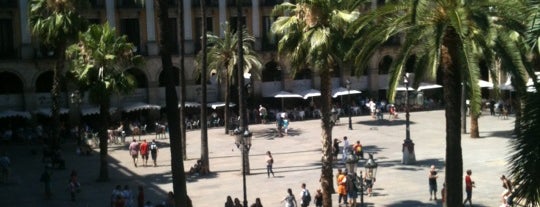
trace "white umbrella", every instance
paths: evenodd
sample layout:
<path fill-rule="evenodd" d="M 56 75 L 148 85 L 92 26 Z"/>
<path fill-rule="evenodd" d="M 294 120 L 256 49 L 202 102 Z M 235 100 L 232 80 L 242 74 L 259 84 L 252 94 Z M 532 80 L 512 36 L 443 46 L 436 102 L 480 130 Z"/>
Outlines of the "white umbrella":
<path fill-rule="evenodd" d="M 161 107 L 158 105 L 149 104 L 141 102 L 138 102 L 134 103 L 130 103 L 123 106 L 123 111 L 128 112 L 130 112 L 140 110 L 145 110 L 150 109 L 159 110 Z"/>
<path fill-rule="evenodd" d="M 32 113 L 39 114 L 50 117 L 52 116 L 52 112 L 50 107 L 48 108 L 41 108 L 37 109 Z M 67 114 L 69 111 L 69 109 L 67 108 L 60 108 L 59 110 L 59 114 Z"/>
<path fill-rule="evenodd" d="M 441 85 L 429 83 L 421 82 L 418 88 L 417 89 L 418 91 L 430 89 L 442 88 L 442 86 Z"/>
<path fill-rule="evenodd" d="M 6 110 L 8 111 L 4 111 L 0 112 L 0 118 L 20 117 L 29 119 L 31 118 L 31 114 L 28 112 L 24 111 L 20 111 Z"/>
<path fill-rule="evenodd" d="M 212 102 L 214 103 L 209 103 L 208 102 L 207 107 L 211 107 L 213 109 L 220 108 L 218 107 L 223 107 L 225 106 L 225 102 Z M 229 105 L 229 107 L 233 107 L 237 104 L 230 102 Z"/>
<path fill-rule="evenodd" d="M 98 106 L 91 106 L 89 107 L 85 107 L 81 109 L 81 112 L 83 116 L 96 114 L 100 114 L 100 107 Z M 110 107 L 109 112 L 110 113 L 112 113 L 118 109 L 115 107 Z"/>
<path fill-rule="evenodd" d="M 283 111 L 284 109 L 284 98 L 303 98 L 303 96 L 285 91 L 280 91 L 273 94 L 274 99 L 275 98 L 281 98 L 282 107 L 281 107 Z"/>
<path fill-rule="evenodd" d="M 481 80 L 479 80 L 478 85 L 482 88 L 493 88 L 493 83 L 487 81 Z"/>
<path fill-rule="evenodd" d="M 304 99 L 309 99 L 307 98 L 314 97 L 321 96 L 321 95 L 320 91 L 313 89 L 309 89 L 307 90 L 302 91 L 299 93 L 302 97 L 303 96 Z"/>
<path fill-rule="evenodd" d="M 196 108 L 201 106 L 201 104 L 197 102 L 187 102 L 186 100 L 185 105 L 185 107 L 191 107 Z M 181 106 L 180 102 L 178 105 L 179 109 Z"/>
<path fill-rule="evenodd" d="M 396 91 L 414 91 L 415 89 L 410 86 L 409 85 L 407 89 L 406 87 L 402 85 L 398 85 L 396 88 Z"/>
<path fill-rule="evenodd" d="M 341 87 L 340 87 L 332 90 L 332 97 L 335 98 L 339 96 L 353 94 L 359 94 L 362 92 L 357 90 L 351 89 L 349 90 L 345 88 Z"/>

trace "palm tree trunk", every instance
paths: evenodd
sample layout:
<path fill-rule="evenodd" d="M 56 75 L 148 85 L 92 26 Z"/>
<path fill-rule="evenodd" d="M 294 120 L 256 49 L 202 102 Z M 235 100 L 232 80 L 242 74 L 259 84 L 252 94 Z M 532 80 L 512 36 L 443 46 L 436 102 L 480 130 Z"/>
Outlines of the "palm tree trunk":
<path fill-rule="evenodd" d="M 99 176 L 97 180 L 101 182 L 105 182 L 109 181 L 108 166 L 108 136 L 107 129 L 109 125 L 109 116 L 110 100 L 108 95 L 104 98 L 100 99 L 100 116 L 99 114 L 100 121 L 100 125 L 98 129 L 98 133 L 100 141 L 99 143 L 100 153 L 100 165 Z M 103 91 L 105 91 L 105 86 L 102 86 Z"/>
<path fill-rule="evenodd" d="M 186 88 L 185 67 L 184 63 L 185 59 L 184 27 L 183 8 L 184 10 L 183 0 L 178 0 L 177 4 L 178 8 L 177 7 L 178 13 L 179 36 L 180 48 L 180 58 L 179 62 L 180 68 L 180 77 L 181 91 L 180 122 L 180 128 L 181 132 L 182 146 L 183 160 L 187 160 L 187 153 L 186 136 L 185 113 Z"/>
<path fill-rule="evenodd" d="M 473 138 L 479 138 L 479 125 L 478 119 L 480 115 L 471 111 L 470 115 L 471 119 L 470 128 L 470 137 Z"/>
<path fill-rule="evenodd" d="M 322 159 L 321 182 L 321 188 L 323 192 L 323 207 L 332 207 L 332 194 L 335 192 L 333 182 L 333 167 L 332 144 L 332 135 L 331 112 L 331 75 L 328 70 L 324 70 L 320 75 L 321 81 L 321 112 L 322 114 L 321 119 L 322 137 L 323 149 L 322 156 L 321 161 Z"/>
<path fill-rule="evenodd" d="M 455 97 L 460 97 L 460 91 L 461 73 L 459 65 L 459 39 L 454 29 L 448 29 L 443 40 L 443 46 L 441 49 L 441 66 L 443 70 L 444 78 L 444 91 L 446 122 L 446 173 L 445 178 L 447 198 L 446 203 L 447 206 L 462 206 L 463 189 L 462 186 L 463 182 L 462 178 L 463 172 L 460 124 L 461 117 L 460 116 L 461 103 L 460 99 Z"/>
<path fill-rule="evenodd" d="M 206 43 L 207 45 L 206 14 L 206 0 L 200 0 L 201 4 L 202 24 L 202 37 L 201 46 L 202 50 L 201 79 L 201 88 L 202 92 L 201 101 L 201 152 L 202 170 L 201 174 L 206 174 L 210 172 L 209 163 L 208 133 L 207 119 L 207 48 Z"/>
<path fill-rule="evenodd" d="M 225 86 L 226 84 L 225 91 L 225 103 L 224 116 L 225 134 L 229 134 L 230 122 L 229 118 L 230 116 L 229 112 L 230 100 L 229 94 L 230 86 L 230 79 L 228 71 L 228 66 L 226 71 L 225 78 Z M 228 64 L 229 63 L 225 64 L 228 65 Z"/>
<path fill-rule="evenodd" d="M 168 5 L 166 0 L 157 0 L 159 21 L 160 35 L 160 50 L 162 65 L 166 83 L 165 93 L 166 97 L 166 105 L 167 117 L 169 125 L 169 129 L 171 161 L 171 167 L 173 179 L 174 201 L 179 206 L 188 206 L 189 204 L 187 194 L 186 179 L 181 149 L 179 110 L 178 109 L 178 100 L 173 77 L 174 77 L 172 59 L 168 45 L 172 45 L 169 42 L 170 29 L 168 13 Z"/>
<path fill-rule="evenodd" d="M 50 140 L 51 147 L 56 148 L 60 146 L 61 140 L 59 128 L 60 130 L 60 123 L 59 115 L 60 99 L 61 84 L 60 80 L 63 72 L 65 61 L 65 57 L 66 45 L 65 41 L 60 41 L 57 46 L 56 51 L 57 57 L 54 68 L 53 75 L 53 83 L 51 92 L 52 104 L 51 114 L 52 120 L 52 126 L 53 126 L 51 130 L 52 136 Z"/>

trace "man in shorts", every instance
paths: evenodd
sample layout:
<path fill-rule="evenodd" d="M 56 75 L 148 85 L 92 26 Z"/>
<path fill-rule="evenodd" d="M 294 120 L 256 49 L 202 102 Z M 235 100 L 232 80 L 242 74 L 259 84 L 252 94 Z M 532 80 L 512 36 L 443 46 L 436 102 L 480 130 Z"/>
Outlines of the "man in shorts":
<path fill-rule="evenodd" d="M 156 140 L 152 140 L 151 144 L 150 145 L 150 152 L 152 160 L 153 160 L 154 166 L 155 168 L 157 165 L 156 161 L 157 157 L 158 150 L 157 143 L 154 141 Z"/>
<path fill-rule="evenodd" d="M 142 140 L 144 141 L 140 144 L 140 154 L 143 162 L 143 166 L 147 166 L 148 156 L 148 142 L 147 144 L 146 140 Z"/>
<path fill-rule="evenodd" d="M 137 163 L 139 151 L 139 144 L 134 138 L 132 142 L 129 146 L 129 152 L 133 160 L 134 166 L 137 167 Z"/>

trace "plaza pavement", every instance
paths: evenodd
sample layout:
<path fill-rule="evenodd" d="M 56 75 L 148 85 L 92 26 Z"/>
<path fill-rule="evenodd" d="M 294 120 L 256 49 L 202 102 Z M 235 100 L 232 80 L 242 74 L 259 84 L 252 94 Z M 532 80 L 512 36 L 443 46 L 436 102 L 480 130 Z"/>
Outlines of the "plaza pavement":
<path fill-rule="evenodd" d="M 53 199 L 44 200 L 42 186 L 38 180 L 43 168 L 40 155 L 32 155 L 29 149 L 40 149 L 36 147 L 13 145 L 5 148 L 12 160 L 14 174 L 7 184 L 0 184 L 0 207 L 35 206 L 109 206 L 110 195 L 114 186 L 128 184 L 135 193 L 136 185 L 145 185 L 145 197 L 155 204 L 162 201 L 172 188 L 170 165 L 170 152 L 167 139 L 161 139 L 158 160 L 158 167 L 143 167 L 139 161 L 139 167 L 134 167 L 127 151 L 127 145 L 110 145 L 110 166 L 109 170 L 111 181 L 104 183 L 96 182 L 99 168 L 99 157 L 97 152 L 88 157 L 75 155 L 74 143 L 67 142 L 62 150 L 67 163 L 67 170 L 53 170 Z M 411 137 L 415 144 L 417 164 L 411 165 L 401 165 L 401 147 L 405 134 L 404 118 L 391 121 L 377 121 L 368 116 L 353 117 L 353 130 L 348 130 L 347 117 L 341 117 L 341 123 L 333 128 L 333 137 L 340 138 L 347 135 L 352 143 L 360 139 L 366 152 L 372 153 L 379 166 L 377 171 L 373 197 L 363 197 L 367 206 L 386 206 L 390 207 L 411 206 L 442 206 L 440 202 L 429 201 L 427 173 L 430 165 L 435 165 L 439 173 L 439 191 L 444 179 L 445 132 L 444 110 L 411 113 Z M 280 201 L 285 197 L 287 188 L 291 188 L 298 198 L 301 183 L 306 183 L 313 197 L 319 187 L 321 148 L 321 120 L 291 121 L 289 135 L 278 139 L 273 129 L 275 124 L 251 125 L 250 130 L 254 133 L 253 142 L 249 157 L 251 174 L 247 176 L 247 197 L 250 206 L 258 196 L 266 207 L 284 206 Z M 464 170 L 472 169 L 472 177 L 477 186 L 473 191 L 473 205 L 486 207 L 499 206 L 499 196 L 503 189 L 499 177 L 507 172 L 506 161 L 510 151 L 511 131 L 514 121 L 514 117 L 505 120 L 490 116 L 483 116 L 479 119 L 480 139 L 470 139 L 468 134 L 462 135 Z M 223 206 L 227 195 L 243 200 L 240 152 L 234 144 L 234 137 L 224 134 L 224 128 L 210 128 L 208 132 L 209 140 L 211 175 L 191 179 L 187 183 L 187 189 L 195 207 L 212 207 Z M 200 156 L 200 130 L 190 130 L 187 134 L 188 161 L 183 162 L 187 171 Z M 75 202 L 71 202 L 66 188 L 71 169 L 76 169 L 83 189 Z M 275 177 L 266 178 L 265 152 L 269 150 L 273 152 Z M 151 134 L 142 137 L 149 141 L 156 136 Z M 333 206 L 337 206 L 337 195 L 333 194 Z M 335 168 L 344 166 L 339 164 Z"/>

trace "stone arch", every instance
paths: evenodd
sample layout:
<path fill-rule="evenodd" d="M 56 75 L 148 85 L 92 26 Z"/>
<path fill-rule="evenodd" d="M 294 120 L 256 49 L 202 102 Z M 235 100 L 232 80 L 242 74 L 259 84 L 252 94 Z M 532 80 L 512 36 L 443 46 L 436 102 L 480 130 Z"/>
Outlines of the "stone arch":
<path fill-rule="evenodd" d="M 379 68 L 378 73 L 380 75 L 385 75 L 389 73 L 390 72 L 390 68 L 393 61 L 393 58 L 391 56 L 387 55 L 386 55 L 379 61 L 378 68 Z"/>
<path fill-rule="evenodd" d="M 175 66 L 173 66 L 173 71 L 174 79 L 175 86 L 179 86 L 179 68 Z M 159 78 L 158 79 L 159 83 L 159 87 L 165 87 L 165 77 L 162 69 L 159 74 Z"/>
<path fill-rule="evenodd" d="M 24 85 L 22 79 L 16 74 L 12 72 L 6 71 L 0 71 L 0 95 L 11 94 L 23 94 Z"/>
<path fill-rule="evenodd" d="M 413 73 L 415 72 L 416 62 L 416 55 L 412 55 L 410 56 L 409 56 L 405 64 L 405 72 L 408 73 Z"/>
<path fill-rule="evenodd" d="M 148 79 L 145 73 L 141 69 L 137 68 L 130 68 L 125 71 L 125 72 L 131 75 L 132 75 L 136 82 L 136 88 L 144 88 L 144 89 L 148 88 Z"/>
<path fill-rule="evenodd" d="M 281 81 L 282 79 L 282 74 L 281 69 L 278 63 L 277 62 L 272 60 L 264 65 L 264 68 L 262 72 L 262 81 L 264 82 Z"/>
<path fill-rule="evenodd" d="M 295 75 L 294 80 L 311 79 L 313 78 L 313 73 L 311 69 L 309 68 L 305 68 L 296 72 Z"/>
<path fill-rule="evenodd" d="M 53 82 L 54 72 L 51 70 L 47 71 L 46 71 L 38 75 L 35 82 L 35 92 L 40 93 L 46 93 L 51 92 L 53 84 Z"/>

